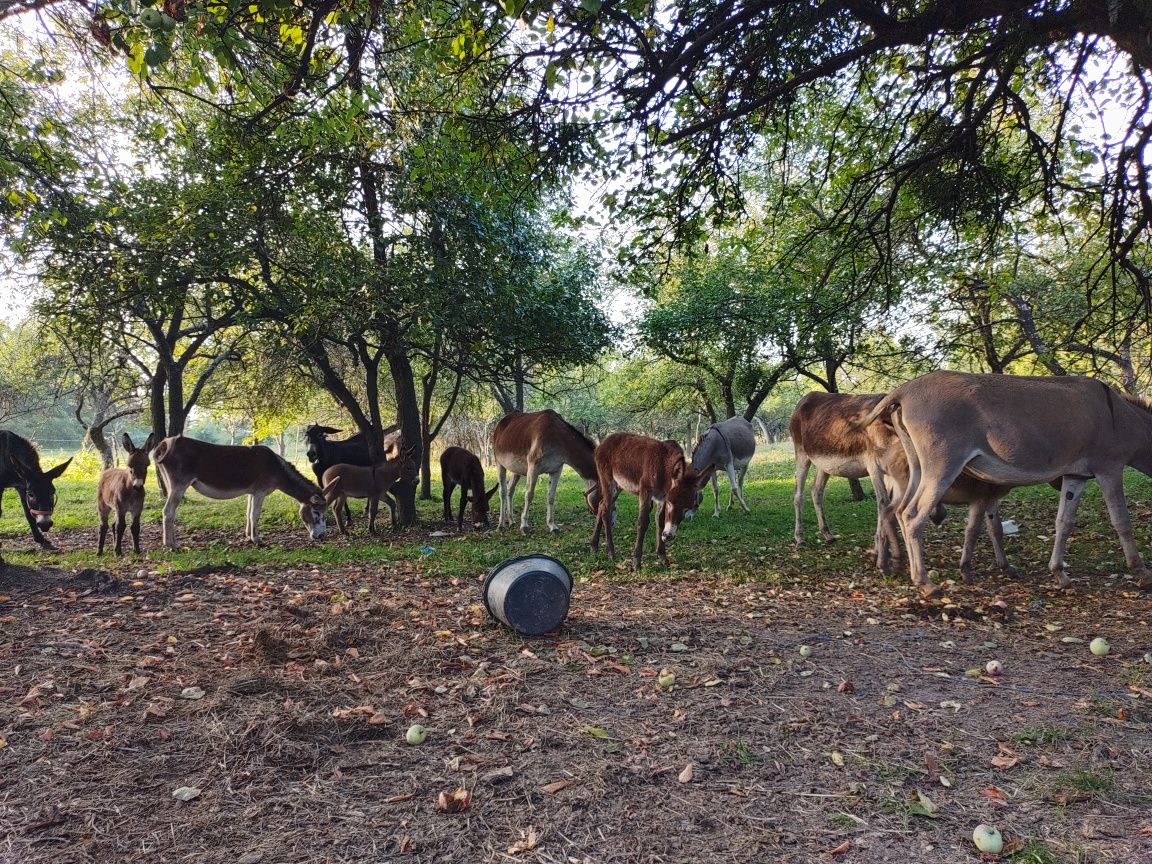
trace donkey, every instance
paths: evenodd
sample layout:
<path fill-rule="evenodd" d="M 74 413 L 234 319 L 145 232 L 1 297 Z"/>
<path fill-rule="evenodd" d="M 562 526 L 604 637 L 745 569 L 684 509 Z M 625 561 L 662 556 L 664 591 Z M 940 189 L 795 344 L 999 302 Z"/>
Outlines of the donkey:
<path fill-rule="evenodd" d="M 823 498 L 829 476 L 870 477 L 877 503 L 877 525 L 874 544 L 877 567 L 887 575 L 891 559 L 902 557 L 894 504 L 908 480 L 908 461 L 893 427 L 880 423 L 860 426 L 861 419 L 884 398 L 884 394 L 851 394 L 810 392 L 796 406 L 789 425 L 795 451 L 794 534 L 797 545 L 803 544 L 802 516 L 806 475 L 813 464 L 817 470 L 811 494 L 821 535 L 827 543 L 835 540 L 824 515 Z M 957 477 L 930 516 L 939 525 L 947 514 L 942 504 L 967 505 L 970 509 L 960 567 L 964 580 L 971 581 L 974 546 L 981 522 L 987 529 L 998 565 L 1005 573 L 1016 575 L 1004 552 L 998 502 L 1010 489 L 982 482 L 972 477 Z"/>
<path fill-rule="evenodd" d="M 795 451 L 794 538 L 797 546 L 803 545 L 803 522 L 804 492 L 809 468 L 814 465 L 816 472 L 811 494 L 820 534 L 827 543 L 836 539 L 828 525 L 822 504 L 829 475 L 855 479 L 867 476 L 871 480 L 877 502 L 877 550 L 881 542 L 880 531 L 885 530 L 884 541 L 893 548 L 896 557 L 900 557 L 899 542 L 894 530 L 887 534 L 888 523 L 884 522 L 883 511 L 888 501 L 889 491 L 885 482 L 881 460 L 894 440 L 894 432 L 879 426 L 858 427 L 859 420 L 883 398 L 883 394 L 850 394 L 810 392 L 798 402 L 790 421 L 790 434 Z"/>
<path fill-rule="evenodd" d="M 418 471 L 411 449 L 406 449 L 395 459 L 390 459 L 378 464 L 363 466 L 340 463 L 325 470 L 322 479 L 325 498 L 336 514 L 337 523 L 342 534 L 348 534 L 344 517 L 348 498 L 367 499 L 370 533 L 376 533 L 376 522 L 379 502 L 383 501 L 389 507 L 392 529 L 396 527 L 396 503 L 389 493 L 390 488 L 400 479 L 415 483 Z"/>
<path fill-rule="evenodd" d="M 749 421 L 738 415 L 711 425 L 697 443 L 692 453 L 691 465 L 697 472 L 709 467 L 714 469 L 711 480 L 715 498 L 714 518 L 720 516 L 718 473 L 721 468 L 727 473 L 730 483 L 730 493 L 728 508 L 733 506 L 733 493 L 745 512 L 750 512 L 743 495 L 744 477 L 755 452 L 756 442 L 754 429 Z"/>
<path fill-rule="evenodd" d="M 1143 402 L 1123 395 L 1098 380 L 1078 376 L 1034 377 L 936 371 L 900 385 L 880 401 L 862 421 L 867 424 L 888 416 L 907 454 L 910 476 L 896 511 L 909 547 L 911 581 L 928 597 L 940 592 L 927 576 L 922 543 L 923 523 L 961 472 L 998 486 L 1011 487 L 1061 481 L 1061 495 L 1049 568 L 1061 588 L 1070 584 L 1063 556 L 1085 483 L 1096 478 L 1128 564 L 1140 588 L 1152 588 L 1152 573 L 1146 567 L 1134 541 L 1123 486 L 1123 470 L 1128 465 L 1152 477 L 1152 408 Z"/>
<path fill-rule="evenodd" d="M 656 551 L 661 563 L 668 564 L 666 545 L 676 534 L 681 521 L 692 516 L 699 494 L 715 470 L 712 466 L 698 472 L 687 463 L 683 450 L 676 441 L 661 441 L 645 436 L 626 433 L 613 433 L 603 440 L 595 452 L 600 497 L 591 549 L 597 553 L 602 529 L 605 533 L 608 556 L 615 561 L 613 533 L 616 500 L 621 490 L 637 495 L 640 501 L 636 541 L 632 557 L 634 569 L 638 571 L 641 566 L 644 537 L 647 530 L 654 500 L 660 504 L 657 514 L 658 531 Z"/>
<path fill-rule="evenodd" d="M 145 483 L 150 460 L 149 453 L 154 442 L 154 435 L 150 433 L 142 447 L 135 447 L 128 433 L 124 433 L 122 443 L 128 456 L 126 468 L 109 468 L 102 473 L 99 480 L 97 494 L 97 509 L 101 521 L 98 545 L 98 556 L 103 554 L 109 527 L 109 516 L 114 510 L 117 515 L 115 530 L 115 554 L 121 556 L 127 515 L 132 514 L 131 529 L 134 553 L 140 554 L 140 520 L 145 498 Z"/>
<path fill-rule="evenodd" d="M 30 442 L 13 432 L 0 429 L 0 498 L 6 488 L 15 488 L 19 497 L 34 540 L 44 549 L 51 550 L 57 549 L 44 535 L 53 525 L 52 516 L 56 499 L 54 481 L 59 478 L 71 463 L 71 458 L 47 471 L 41 471 L 37 450 Z"/>
<path fill-rule="evenodd" d="M 467 501 L 471 498 L 473 527 L 477 529 L 489 527 L 490 498 L 499 488 L 499 483 L 485 493 L 484 470 L 477 456 L 464 448 L 452 446 L 445 449 L 440 458 L 441 473 L 444 490 L 443 498 L 445 522 L 452 522 L 451 496 L 458 485 L 461 489 L 461 494 L 457 523 L 458 531 L 462 530 L 464 510 Z"/>
<path fill-rule="evenodd" d="M 512 497 L 520 476 L 526 476 L 526 493 L 520 524 L 521 533 L 529 531 L 528 514 L 540 473 L 550 475 L 546 519 L 549 531 L 554 533 L 560 529 L 554 518 L 556 493 L 563 465 L 569 464 L 585 482 L 585 500 L 590 512 L 595 514 L 601 501 L 597 479 L 597 467 L 592 457 L 597 445 L 552 409 L 536 412 L 512 412 L 499 421 L 493 432 L 493 449 L 498 468 L 500 495 L 500 513 L 497 527 L 512 526 Z M 509 483 L 506 477 L 510 472 L 513 480 Z"/>
<path fill-rule="evenodd" d="M 175 512 L 189 486 L 207 497 L 222 500 L 248 494 L 245 539 L 259 545 L 259 519 L 264 499 L 273 491 L 279 490 L 300 502 L 299 514 L 313 539 L 320 539 L 326 531 L 325 516 L 327 504 L 322 490 L 306 478 L 293 466 L 268 447 L 218 445 L 179 435 L 163 439 L 152 452 L 152 458 L 168 492 L 163 511 L 163 542 L 170 549 L 176 549 L 175 532 Z"/>

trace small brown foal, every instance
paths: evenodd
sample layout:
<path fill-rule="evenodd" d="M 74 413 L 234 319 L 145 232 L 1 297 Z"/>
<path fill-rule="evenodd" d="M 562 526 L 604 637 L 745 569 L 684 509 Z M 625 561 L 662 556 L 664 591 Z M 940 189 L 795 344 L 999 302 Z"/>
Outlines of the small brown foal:
<path fill-rule="evenodd" d="M 98 556 L 103 554 L 109 527 L 109 517 L 113 509 L 117 515 L 115 530 L 115 554 L 121 555 L 127 515 L 132 515 L 131 528 L 134 552 L 140 554 L 140 520 L 145 498 L 145 482 L 150 461 L 149 453 L 154 442 L 154 437 L 151 433 L 141 448 L 135 447 L 128 434 L 124 433 L 122 443 L 128 456 L 126 468 L 111 468 L 104 471 L 99 479 L 97 507 L 101 523 L 98 546 Z"/>

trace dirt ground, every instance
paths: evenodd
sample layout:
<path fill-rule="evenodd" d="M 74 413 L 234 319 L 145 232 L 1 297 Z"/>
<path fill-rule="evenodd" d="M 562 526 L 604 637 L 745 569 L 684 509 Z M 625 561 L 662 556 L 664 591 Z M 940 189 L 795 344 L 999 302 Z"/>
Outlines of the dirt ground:
<path fill-rule="evenodd" d="M 1002 861 L 1152 862 L 1152 677 L 1149 597 L 1108 583 L 1064 594 L 1038 582 L 953 587 L 950 602 L 924 605 L 902 583 L 790 574 L 780 584 L 710 580 L 686 570 L 647 580 L 578 583 L 566 624 L 553 636 L 526 640 L 490 619 L 480 603 L 481 572 L 457 579 L 425 576 L 417 561 L 391 567 L 208 569 L 191 572 L 60 570 L 10 566 L 0 571 L 0 862 L 276 863 L 281 862 L 915 862 L 939 864 L 982 860 L 969 838 L 978 822 L 995 823 L 1008 841 Z M 423 745 L 407 745 L 404 731 L 418 721 L 430 730 Z M 1094 658 L 1087 646 L 1095 635 L 1111 641 L 1111 655 Z M 991 658 L 1004 665 L 998 678 L 982 672 Z"/>

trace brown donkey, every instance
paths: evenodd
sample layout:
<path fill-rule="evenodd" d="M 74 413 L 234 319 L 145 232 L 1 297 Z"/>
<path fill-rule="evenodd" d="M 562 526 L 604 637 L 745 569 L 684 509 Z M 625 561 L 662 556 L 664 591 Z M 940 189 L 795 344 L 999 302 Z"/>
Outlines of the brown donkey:
<path fill-rule="evenodd" d="M 299 514 L 313 539 L 320 539 L 325 533 L 327 504 L 322 490 L 306 478 L 293 466 L 268 447 L 219 445 L 183 436 L 164 438 L 153 450 L 152 457 L 167 493 L 163 514 L 163 538 L 167 548 L 176 549 L 175 530 L 175 512 L 189 486 L 207 497 L 222 500 L 248 495 L 245 538 L 259 545 L 259 522 L 263 501 L 273 491 L 280 490 L 299 502 Z"/>
<path fill-rule="evenodd" d="M 1070 585 L 1064 562 L 1065 549 L 1085 483 L 1096 478 L 1129 567 L 1141 588 L 1152 588 L 1152 572 L 1147 569 L 1134 540 L 1123 488 L 1123 472 L 1127 465 L 1152 476 L 1152 410 L 1146 403 L 1124 396 L 1099 380 L 1075 376 L 1035 377 L 938 371 L 900 385 L 880 401 L 863 422 L 885 418 L 899 436 L 909 462 L 909 479 L 896 511 L 908 545 L 911 579 L 923 594 L 931 597 L 940 591 L 927 576 L 922 543 L 923 523 L 961 473 L 1004 488 L 1061 481 L 1061 496 L 1049 569 L 1061 587 Z"/>
<path fill-rule="evenodd" d="M 109 516 L 114 510 L 117 515 L 115 530 L 115 555 L 121 555 L 127 515 L 132 514 L 131 529 L 134 553 L 140 554 L 140 520 L 145 498 L 145 483 L 150 460 L 149 453 L 154 441 L 154 435 L 150 434 L 141 448 L 135 447 L 128 434 L 124 433 L 122 443 L 128 456 L 126 468 L 109 468 L 101 474 L 98 486 L 97 507 L 101 523 L 98 544 L 98 556 L 103 554 L 109 527 Z"/>
<path fill-rule="evenodd" d="M 790 422 L 790 431 L 795 451 L 794 534 L 797 546 L 803 543 L 802 512 L 806 477 L 810 466 L 817 467 L 811 494 L 821 535 L 828 543 L 835 539 L 824 516 L 823 498 L 829 475 L 850 478 L 870 477 L 877 503 L 877 526 L 874 538 L 877 567 L 888 574 L 891 560 L 902 558 L 895 505 L 909 477 L 908 461 L 894 429 L 884 422 L 861 426 L 862 419 L 884 398 L 884 394 L 851 394 L 811 392 L 798 401 Z M 987 530 L 999 568 L 1012 576 L 1016 572 L 1005 556 L 997 503 L 1010 489 L 962 475 L 955 480 L 930 516 L 937 525 L 947 516 L 943 504 L 966 505 L 970 511 L 959 568 L 966 582 L 971 579 L 974 547 L 982 523 Z"/>
<path fill-rule="evenodd" d="M 388 490 L 400 479 L 415 483 L 418 471 L 411 448 L 402 450 L 399 457 L 366 467 L 342 463 L 336 464 L 324 470 L 322 477 L 325 498 L 336 515 L 337 523 L 342 534 L 348 535 L 345 519 L 347 498 L 368 499 L 369 533 L 376 533 L 376 523 L 379 502 L 384 502 L 389 508 L 392 528 L 396 528 L 396 505 Z"/>
<path fill-rule="evenodd" d="M 461 494 L 457 524 L 458 530 L 462 530 L 464 510 L 468 499 L 472 501 L 472 518 L 474 529 L 488 528 L 491 496 L 499 489 L 499 483 L 485 493 L 484 470 L 477 456 L 464 448 L 452 446 L 445 449 L 440 459 L 441 472 L 444 489 L 443 497 L 445 522 L 452 522 L 451 496 L 458 485 L 461 489 Z"/>
<path fill-rule="evenodd" d="M 500 511 L 498 527 L 512 526 L 512 496 L 520 476 L 526 477 L 526 491 L 520 526 L 522 533 L 529 530 L 528 515 L 539 475 L 546 474 L 551 478 L 547 501 L 547 523 L 550 533 L 559 530 L 554 518 L 556 494 L 561 472 L 565 464 L 572 466 L 585 482 L 585 498 L 590 512 L 595 513 L 600 500 L 597 482 L 597 467 L 592 457 L 597 445 L 552 409 L 537 412 L 512 412 L 500 420 L 493 432 L 493 449 L 498 468 L 500 495 Z M 511 482 L 506 481 L 508 472 L 512 474 Z"/>
<path fill-rule="evenodd" d="M 662 563 L 668 564 L 666 545 L 675 535 L 682 519 L 691 517 L 701 491 L 713 474 L 713 466 L 698 472 L 687 463 L 683 449 L 675 441 L 661 441 L 645 436 L 626 433 L 613 433 L 603 440 L 594 453 L 601 495 L 591 545 L 594 552 L 598 551 L 602 528 L 605 534 L 608 556 L 615 561 L 613 534 L 616 500 L 621 490 L 637 495 L 640 501 L 636 541 L 632 557 L 635 570 L 640 570 L 644 540 L 654 500 L 660 504 L 657 514 L 658 533 L 656 551 Z"/>

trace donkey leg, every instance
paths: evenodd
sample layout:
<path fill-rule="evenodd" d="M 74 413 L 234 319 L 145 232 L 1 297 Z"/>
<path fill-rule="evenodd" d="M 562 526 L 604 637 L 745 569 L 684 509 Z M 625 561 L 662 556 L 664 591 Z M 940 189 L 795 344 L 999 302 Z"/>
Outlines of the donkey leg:
<path fill-rule="evenodd" d="M 100 516 L 101 521 L 99 533 L 98 548 L 98 556 L 103 554 L 107 535 L 109 530 L 108 517 L 108 513 L 102 512 Z"/>
<path fill-rule="evenodd" d="M 1060 588 L 1068 588 L 1071 584 L 1064 560 L 1068 537 L 1074 527 L 1076 511 L 1088 478 L 1065 476 L 1062 481 L 1059 506 L 1056 521 L 1052 555 L 1048 565 Z"/>
<path fill-rule="evenodd" d="M 1012 578 L 1016 578 L 1019 574 L 1017 570 L 1009 561 L 1005 552 L 1003 542 L 1004 534 L 1003 527 L 999 513 L 999 498 L 988 503 L 984 519 L 986 531 L 992 546 L 997 564 L 1001 571 Z"/>
<path fill-rule="evenodd" d="M 742 491 L 743 475 L 743 471 L 737 473 L 733 463 L 729 463 L 727 467 L 727 472 L 731 485 L 728 505 L 728 509 L 731 509 L 733 505 L 733 495 L 738 500 L 744 512 L 748 513 L 750 510 L 744 499 Z"/>
<path fill-rule="evenodd" d="M 811 496 L 816 514 L 819 533 L 826 543 L 835 541 L 836 537 L 831 531 L 826 520 L 823 503 L 827 484 L 830 475 L 818 467 L 811 491 Z"/>
<path fill-rule="evenodd" d="M 717 474 L 714 470 L 711 477 L 711 483 L 714 493 L 714 518 L 718 518 L 720 515 L 719 492 L 719 487 Z"/>
<path fill-rule="evenodd" d="M 796 454 L 795 469 L 795 479 L 793 500 L 794 508 L 794 537 L 795 545 L 799 546 L 803 545 L 803 532 L 802 517 L 804 502 L 806 478 L 811 463 L 804 452 L 798 450 Z"/>
<path fill-rule="evenodd" d="M 169 479 L 165 479 L 168 486 L 167 498 L 163 509 L 162 524 L 162 532 L 164 545 L 171 550 L 177 550 L 175 535 L 175 513 L 187 489 L 189 484 L 176 485 Z"/>
<path fill-rule="evenodd" d="M 498 484 L 500 505 L 497 529 L 499 530 L 505 528 L 505 519 L 507 514 L 509 518 L 509 525 L 511 512 L 510 503 L 508 500 L 508 486 L 507 471 L 504 466 L 498 464 Z"/>
<path fill-rule="evenodd" d="M 644 538 L 650 523 L 650 517 L 652 506 L 652 499 L 641 490 L 639 511 L 637 525 L 637 536 L 632 557 L 634 570 L 638 571 L 641 569 Z M 667 557 L 664 545 L 662 530 L 658 535 L 656 552 L 662 563 L 667 564 Z"/>
<path fill-rule="evenodd" d="M 547 501 L 547 505 L 546 520 L 550 533 L 555 533 L 559 531 L 561 527 L 555 521 L 555 504 L 561 472 L 558 471 L 550 475 L 550 482 Z"/>
<path fill-rule="evenodd" d="M 249 532 L 248 537 L 254 545 L 261 545 L 259 534 L 259 524 L 263 502 L 265 495 L 249 494 L 249 524 L 248 528 Z"/>
<path fill-rule="evenodd" d="M 123 539 L 126 527 L 126 514 L 123 512 L 118 512 L 115 527 L 115 554 L 120 557 L 123 553 Z"/>
<path fill-rule="evenodd" d="M 369 494 L 366 504 L 369 523 L 368 530 L 371 535 L 377 533 L 376 523 L 378 511 L 379 501 L 377 497 Z"/>
<path fill-rule="evenodd" d="M 960 570 L 963 581 L 969 583 L 973 581 L 972 562 L 976 540 L 981 530 L 982 524 L 986 521 L 987 505 L 985 501 L 979 500 L 974 500 L 969 503 L 969 507 L 960 562 Z"/>
<path fill-rule="evenodd" d="M 463 519 L 469 494 L 467 486 L 460 486 L 461 491 L 457 519 L 457 526 L 458 532 L 463 532 Z"/>
<path fill-rule="evenodd" d="M 1110 520 L 1120 540 L 1129 571 L 1136 577 L 1138 588 L 1152 588 L 1152 573 L 1145 565 L 1138 548 L 1133 538 L 1130 517 L 1124 496 L 1123 473 L 1115 475 L 1099 475 L 1097 479 L 1108 510 Z"/>
<path fill-rule="evenodd" d="M 529 529 L 529 525 L 528 516 L 531 503 L 534 498 L 535 490 L 539 475 L 536 465 L 530 465 L 528 471 L 525 482 L 526 482 L 525 499 L 521 517 L 520 529 L 522 533 L 528 533 Z"/>
<path fill-rule="evenodd" d="M 137 511 L 133 515 L 131 523 L 131 531 L 132 535 L 134 552 L 138 555 L 141 553 L 140 540 L 140 528 L 141 512 Z"/>
<path fill-rule="evenodd" d="M 444 522 L 450 524 L 452 517 L 451 498 L 455 488 L 455 484 L 445 479 L 443 486 L 444 486 L 443 499 L 443 508 Z"/>

